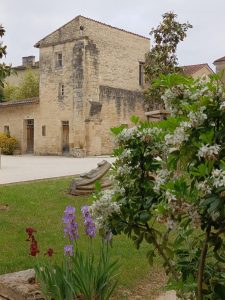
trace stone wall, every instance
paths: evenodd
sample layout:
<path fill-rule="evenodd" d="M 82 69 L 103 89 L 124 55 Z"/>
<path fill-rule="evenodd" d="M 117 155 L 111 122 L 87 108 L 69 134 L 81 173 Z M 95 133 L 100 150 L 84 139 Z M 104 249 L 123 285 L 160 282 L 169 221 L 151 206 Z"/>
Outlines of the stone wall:
<path fill-rule="evenodd" d="M 4 132 L 4 126 L 9 126 L 9 130 L 11 135 L 16 137 L 16 138 L 19 142 L 19 146 L 21 149 L 21 153 L 26 153 L 27 147 L 26 124 L 26 120 L 30 119 L 34 119 L 34 128 L 35 132 L 34 137 L 34 145 L 36 145 L 38 140 L 42 138 L 40 132 L 40 135 L 38 134 L 41 129 L 39 127 L 39 123 L 38 119 L 40 111 L 39 110 L 39 105 L 37 104 L 25 104 L 25 105 L 6 107 L 0 107 L 0 132 Z"/>
<path fill-rule="evenodd" d="M 110 132 L 110 128 L 125 124 L 129 127 L 133 125 L 130 120 L 131 115 L 138 115 L 141 119 L 146 120 L 145 113 L 144 115 L 145 109 L 144 98 L 142 93 L 138 91 L 133 91 L 122 89 L 118 89 L 107 86 L 100 86 L 100 97 L 99 97 L 101 105 L 96 107 L 96 114 L 91 114 L 91 110 L 90 108 L 89 116 L 86 120 L 86 137 L 87 141 L 86 145 L 87 149 L 87 154 L 111 154 L 114 146 L 114 140 L 113 136 Z"/>
<path fill-rule="evenodd" d="M 33 110 L 28 105 L 18 109 L 6 109 L 6 117 L 2 117 L 0 111 L 0 126 L 5 123 L 8 117 L 10 127 L 13 128 L 14 119 L 20 123 L 29 116 L 34 119 L 35 133 L 34 154 L 62 154 L 63 122 L 69 122 L 69 146 L 72 154 L 74 149 L 82 148 L 85 154 L 94 155 L 112 153 L 112 143 L 109 129 L 122 123 L 130 125 L 130 115 L 136 114 L 144 118 L 143 96 L 142 98 L 143 87 L 139 86 L 139 62 L 144 62 L 145 54 L 149 49 L 149 39 L 79 16 L 51 34 L 36 44 L 40 49 L 39 71 L 40 75 L 40 104 Z M 23 152 L 25 148 L 23 139 L 24 133 L 21 127 L 12 130 L 12 134 L 20 138 Z M 62 58 L 62 65 L 56 63 L 59 53 Z M 42 135 L 42 126 L 45 126 L 46 136 Z"/>

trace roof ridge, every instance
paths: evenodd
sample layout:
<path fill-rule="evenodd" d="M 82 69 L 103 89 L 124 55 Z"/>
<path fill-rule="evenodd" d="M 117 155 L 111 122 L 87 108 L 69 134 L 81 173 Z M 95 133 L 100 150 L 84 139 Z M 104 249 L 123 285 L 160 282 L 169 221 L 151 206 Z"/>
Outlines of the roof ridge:
<path fill-rule="evenodd" d="M 214 64 L 216 62 L 225 61 L 225 56 L 224 56 L 220 58 L 215 60 L 213 63 Z"/>
<path fill-rule="evenodd" d="M 41 42 L 52 34 L 56 32 L 60 29 L 63 28 L 75 20 L 81 18 L 83 18 L 91 21 L 108 27 L 125 32 L 142 38 L 150 40 L 150 38 L 144 36 L 127 30 L 113 26 L 109 24 L 103 23 L 105 22 L 98 21 L 94 19 L 80 15 L 77 16 L 63 25 L 59 27 L 55 30 L 50 33 L 43 38 L 41 39 L 36 43 L 35 43 L 34 47 L 39 47 Z"/>
<path fill-rule="evenodd" d="M 142 38 L 144 38 L 150 40 L 150 38 L 146 37 L 146 36 L 135 33 L 121 28 L 114 26 L 111 25 L 97 20 L 87 17 L 80 15 L 78 16 L 88 20 L 92 21 L 105 26 L 118 30 L 131 34 L 138 36 Z"/>
<path fill-rule="evenodd" d="M 19 105 L 26 104 L 39 103 L 39 97 L 33 97 L 29 98 L 23 99 L 18 99 L 14 100 L 6 101 L 0 103 L 0 107 L 10 106 Z"/>

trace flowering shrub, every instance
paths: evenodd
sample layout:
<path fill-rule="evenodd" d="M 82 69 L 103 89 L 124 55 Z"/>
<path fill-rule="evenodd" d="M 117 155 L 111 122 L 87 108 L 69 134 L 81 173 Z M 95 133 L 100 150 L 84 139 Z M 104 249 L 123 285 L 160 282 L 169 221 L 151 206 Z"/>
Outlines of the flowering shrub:
<path fill-rule="evenodd" d="M 1 133 L 0 134 L 0 145 L 1 151 L 3 154 L 12 155 L 18 144 L 18 141 L 14 137 L 6 135 L 7 134 Z"/>
<path fill-rule="evenodd" d="M 162 97 L 166 108 L 171 113 L 171 117 L 157 124 L 141 122 L 134 118 L 135 126 L 129 129 L 121 127 L 112 129 L 116 137 L 117 147 L 114 152 L 117 159 L 114 164 L 114 178 L 115 184 L 107 203 L 119 207 L 110 214 L 102 212 L 103 219 L 101 223 L 115 234 L 124 233 L 131 237 L 138 248 L 143 240 L 153 245 L 153 249 L 146 254 L 151 264 L 157 252 L 163 258 L 165 270 L 169 276 L 168 287 L 177 290 L 177 296 L 183 299 L 225 299 L 225 286 L 224 255 L 225 243 L 224 239 L 225 227 L 225 107 L 224 94 L 225 90 L 217 76 L 207 79 L 196 80 L 175 74 L 165 76 L 161 75 L 154 83 L 151 88 L 165 90 Z M 95 221 L 96 211 L 94 203 L 91 208 Z M 104 192 L 96 199 L 100 201 L 104 196 Z M 98 211 L 97 217 L 102 214 Z"/>
<path fill-rule="evenodd" d="M 84 221 L 85 233 L 89 239 L 89 245 L 87 253 L 84 253 L 79 250 L 77 240 L 79 239 L 78 228 L 78 224 L 76 221 L 75 208 L 71 206 L 67 206 L 64 212 L 63 221 L 65 238 L 68 238 L 69 242 L 64 248 L 64 259 L 61 265 L 58 265 L 49 263 L 43 266 L 38 264 L 35 268 L 36 275 L 42 291 L 46 299 L 51 299 L 58 300 L 65 299 L 69 300 L 80 299 L 88 299 L 86 300 L 100 299 L 105 300 L 109 298 L 118 282 L 114 279 L 117 268 L 117 263 L 110 260 L 108 244 L 104 241 L 103 242 L 97 259 L 96 259 L 92 242 L 92 240 L 96 235 L 96 227 L 90 214 L 89 207 L 85 206 L 81 209 Z M 33 229 L 30 231 L 28 227 L 29 240 L 33 241 Z M 52 249 L 50 248 L 47 253 L 50 256 L 52 256 Z"/>

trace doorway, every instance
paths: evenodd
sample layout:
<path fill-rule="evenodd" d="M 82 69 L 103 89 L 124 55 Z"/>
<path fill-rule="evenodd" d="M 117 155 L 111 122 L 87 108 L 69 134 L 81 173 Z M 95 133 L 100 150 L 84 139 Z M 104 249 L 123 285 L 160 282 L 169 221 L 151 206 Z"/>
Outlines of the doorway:
<path fill-rule="evenodd" d="M 27 151 L 25 152 L 29 153 L 33 153 L 34 151 L 34 120 L 32 119 L 28 119 L 27 121 L 26 119 L 26 123 L 27 139 Z"/>
<path fill-rule="evenodd" d="M 69 152 L 69 121 L 62 121 L 62 153 L 64 154 L 68 154 Z"/>

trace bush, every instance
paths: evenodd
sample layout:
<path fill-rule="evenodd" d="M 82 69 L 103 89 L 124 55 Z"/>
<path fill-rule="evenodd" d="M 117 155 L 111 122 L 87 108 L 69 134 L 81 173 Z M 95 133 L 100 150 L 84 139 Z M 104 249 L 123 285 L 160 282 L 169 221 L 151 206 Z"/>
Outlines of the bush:
<path fill-rule="evenodd" d="M 0 133 L 0 144 L 1 152 L 4 154 L 8 155 L 12 155 L 18 144 L 18 142 L 15 137 L 13 137 L 9 135 L 3 134 L 5 133 Z"/>

